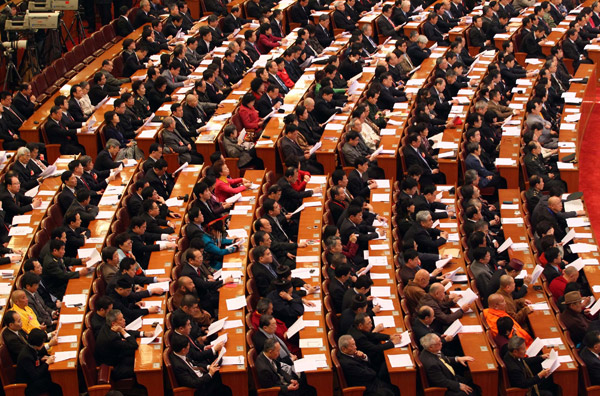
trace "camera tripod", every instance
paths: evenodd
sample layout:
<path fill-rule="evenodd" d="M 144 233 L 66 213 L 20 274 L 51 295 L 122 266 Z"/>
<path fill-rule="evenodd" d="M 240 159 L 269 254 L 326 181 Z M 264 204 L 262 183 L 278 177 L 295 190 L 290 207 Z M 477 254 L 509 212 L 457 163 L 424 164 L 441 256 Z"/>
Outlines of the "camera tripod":
<path fill-rule="evenodd" d="M 7 60 L 6 73 L 3 85 L 3 90 L 6 90 L 8 84 L 12 88 L 21 81 L 21 77 L 13 60 L 13 58 L 15 51 L 12 47 L 7 49 L 4 49 L 3 53 Z"/>
<path fill-rule="evenodd" d="M 81 6 L 74 12 L 74 17 L 69 27 L 65 24 L 63 17 L 63 13 L 61 10 L 60 19 L 60 27 L 66 31 L 66 37 L 63 37 L 62 32 L 60 36 L 64 52 L 66 52 L 67 48 L 66 44 L 67 42 L 67 38 L 71 42 L 73 46 L 77 45 L 71 33 L 71 31 L 75 25 L 80 44 L 86 37 L 84 26 L 81 14 L 83 13 Z"/>

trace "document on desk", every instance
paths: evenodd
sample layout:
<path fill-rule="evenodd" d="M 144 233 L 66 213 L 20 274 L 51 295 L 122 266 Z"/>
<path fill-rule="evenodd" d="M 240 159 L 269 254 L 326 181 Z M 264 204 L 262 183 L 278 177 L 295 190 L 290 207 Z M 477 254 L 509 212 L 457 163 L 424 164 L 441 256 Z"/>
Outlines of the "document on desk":
<path fill-rule="evenodd" d="M 372 201 L 375 202 L 389 202 L 389 194 L 383 194 L 375 193 L 373 194 L 372 195 Z"/>
<path fill-rule="evenodd" d="M 169 290 L 169 282 L 167 281 L 163 282 L 161 282 L 153 283 L 147 287 L 151 288 L 149 289 L 161 289 L 165 292 Z"/>
<path fill-rule="evenodd" d="M 585 217 L 571 217 L 573 218 L 568 218 L 566 219 L 568 227 L 570 228 L 577 227 L 583 227 L 588 226 L 590 225 L 589 218 Z"/>
<path fill-rule="evenodd" d="M 389 297 L 391 296 L 390 287 L 388 286 L 372 286 L 371 289 L 371 296 L 376 297 Z"/>
<path fill-rule="evenodd" d="M 299 373 L 307 371 L 314 371 L 318 369 L 317 361 L 312 359 L 304 358 L 302 358 L 295 361 L 294 362 L 294 372 Z"/>
<path fill-rule="evenodd" d="M 545 310 L 549 310 L 549 307 L 547 303 L 545 302 L 541 302 L 537 303 L 534 303 L 529 305 L 530 308 L 535 311 L 537 310 L 541 311 Z"/>
<path fill-rule="evenodd" d="M 84 264 L 88 267 L 94 266 L 96 264 L 101 262 L 102 258 L 100 254 L 96 248 L 85 248 L 83 249 L 78 249 L 78 256 L 80 259 L 83 258 L 89 258 L 89 260 Z"/>
<path fill-rule="evenodd" d="M 526 355 L 530 357 L 534 357 L 535 356 L 540 352 L 544 345 L 544 342 L 538 337 L 536 337 L 536 338 L 531 344 L 528 348 L 526 352 Z"/>
<path fill-rule="evenodd" d="M 85 306 L 87 299 L 87 295 L 85 294 L 68 294 L 70 295 L 65 295 L 63 296 L 63 300 L 62 302 L 68 307 L 70 307 Z"/>
<path fill-rule="evenodd" d="M 379 310 L 384 311 L 393 311 L 394 309 L 394 304 L 392 300 L 391 300 L 380 298 L 375 297 L 373 300 L 373 305 L 379 305 L 381 309 Z"/>
<path fill-rule="evenodd" d="M 405 367 L 410 368 L 414 367 L 411 358 L 409 354 L 389 354 L 388 357 L 390 364 L 391 368 L 400 368 Z"/>
<path fill-rule="evenodd" d="M 368 264 L 374 266 L 387 266 L 388 264 L 388 258 L 385 256 L 369 256 L 368 260 Z"/>
<path fill-rule="evenodd" d="M 226 300 L 227 310 L 232 311 L 240 309 L 246 306 L 246 299 L 244 295 L 242 295 L 237 297 L 228 299 Z"/>
<path fill-rule="evenodd" d="M 394 316 L 390 315 L 386 315 L 382 316 L 374 316 L 373 319 L 373 325 L 376 326 L 380 324 L 382 324 L 384 328 L 391 328 L 396 327 Z"/>
<path fill-rule="evenodd" d="M 226 317 L 212 323 L 209 327 L 207 332 L 207 336 L 209 336 L 219 331 L 223 328 L 228 317 Z"/>
<path fill-rule="evenodd" d="M 309 306 L 305 304 L 304 305 L 304 311 L 307 312 L 321 312 L 322 310 L 322 304 L 321 300 L 307 300 L 309 301 L 313 304 L 315 305 L 313 306 Z"/>
<path fill-rule="evenodd" d="M 59 320 L 60 324 L 78 323 L 82 323 L 84 315 L 82 314 L 60 314 L 59 316 Z"/>
<path fill-rule="evenodd" d="M 504 241 L 505 242 L 501 244 L 497 250 L 498 253 L 501 253 L 507 249 L 511 246 L 513 242 L 511 238 L 510 237 Z"/>
<path fill-rule="evenodd" d="M 11 227 L 9 232 L 9 236 L 22 236 L 31 234 L 33 232 L 33 228 L 26 226 L 14 226 L 16 227 Z"/>
<path fill-rule="evenodd" d="M 56 352 L 54 353 L 55 359 L 55 363 L 57 363 L 63 361 L 77 358 L 77 351 L 59 351 L 61 352 Z"/>
<path fill-rule="evenodd" d="M 479 298 L 478 295 L 473 292 L 472 289 L 468 288 L 461 293 L 461 299 L 455 304 L 460 307 L 471 304 L 473 302 Z"/>
<path fill-rule="evenodd" d="M 307 338 L 305 339 L 300 339 L 299 342 L 299 347 L 302 348 L 319 348 L 323 347 L 323 342 L 322 338 Z"/>
<path fill-rule="evenodd" d="M 462 325 L 462 324 L 459 319 L 457 319 L 449 326 L 443 334 L 446 335 L 454 337 L 457 334 L 461 331 Z"/>
<path fill-rule="evenodd" d="M 238 356 L 223 356 L 222 359 L 221 364 L 222 366 L 233 365 L 244 365 L 244 358 L 243 354 Z"/>
<path fill-rule="evenodd" d="M 461 327 L 460 333 L 484 333 L 484 331 L 481 325 L 465 325 Z"/>
<path fill-rule="evenodd" d="M 18 215 L 13 217 L 12 225 L 25 224 L 29 224 L 31 221 L 31 215 Z"/>
<path fill-rule="evenodd" d="M 572 253 L 585 253 L 594 252 L 598 250 L 597 246 L 595 245 L 590 244 L 586 243 L 574 243 L 570 245 L 569 246 L 569 247 Z"/>
<path fill-rule="evenodd" d="M 305 327 L 303 318 L 301 315 L 297 320 L 296 322 L 295 322 L 290 326 L 285 334 L 286 338 L 289 339 Z"/>
<path fill-rule="evenodd" d="M 77 336 L 75 335 L 70 335 L 68 336 L 58 336 L 57 338 L 57 342 L 60 343 L 73 343 L 77 342 Z"/>

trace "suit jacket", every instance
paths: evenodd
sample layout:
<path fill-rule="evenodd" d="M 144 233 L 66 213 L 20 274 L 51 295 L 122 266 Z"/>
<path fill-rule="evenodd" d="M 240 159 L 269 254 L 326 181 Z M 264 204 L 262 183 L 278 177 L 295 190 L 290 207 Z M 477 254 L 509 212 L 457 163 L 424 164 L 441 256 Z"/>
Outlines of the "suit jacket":
<path fill-rule="evenodd" d="M 118 333 L 112 331 L 109 325 L 105 325 L 100 331 L 96 340 L 96 347 L 94 353 L 95 358 L 98 364 L 106 364 L 113 367 L 118 365 L 121 360 L 135 356 L 135 351 L 138 349 L 138 345 L 136 341 L 135 333 L 131 332 L 129 337 L 124 338 Z"/>
<path fill-rule="evenodd" d="M 134 29 L 132 25 L 128 19 L 124 16 L 120 16 L 117 20 L 116 25 L 116 32 L 118 36 L 125 37 L 127 36 L 134 31 Z"/>
<path fill-rule="evenodd" d="M 377 375 L 377 371 L 373 369 L 372 365 L 370 362 L 344 354 L 338 350 L 337 355 L 341 367 L 343 371 L 346 382 L 349 387 L 364 386 L 367 388 L 365 393 L 372 394 L 378 394 L 377 391 L 380 380 Z"/>
<path fill-rule="evenodd" d="M 392 24 L 385 16 L 382 16 L 377 19 L 377 26 L 379 30 L 380 34 L 390 37 L 395 38 L 399 38 L 400 34 L 397 32 Z"/>
<path fill-rule="evenodd" d="M 282 394 L 287 394 L 287 387 L 293 378 L 289 373 L 282 369 L 280 360 L 274 360 L 276 368 L 274 368 L 267 357 L 261 352 L 256 358 L 255 364 L 259 382 L 260 388 L 280 387 Z"/>
<path fill-rule="evenodd" d="M 600 385 L 600 358 L 589 350 L 587 347 L 583 347 L 579 353 L 580 357 L 584 362 L 587 368 L 591 384 L 594 385 Z"/>
<path fill-rule="evenodd" d="M 419 155 L 412 146 L 403 146 L 402 151 L 404 155 L 405 162 L 407 167 L 410 168 L 410 166 L 415 165 L 419 166 L 422 170 L 424 175 L 432 175 L 432 169 L 437 168 L 437 162 L 431 157 L 420 149 L 418 150 Z"/>
<path fill-rule="evenodd" d="M 140 9 L 138 13 L 137 12 L 136 17 L 134 21 L 134 25 L 135 29 L 136 29 L 147 23 L 151 23 L 152 22 L 154 18 L 148 12 L 148 14 L 144 11 Z"/>
<path fill-rule="evenodd" d="M 205 0 L 204 4 L 205 4 L 206 9 L 208 12 L 212 12 L 216 14 L 224 16 L 227 15 L 227 9 L 220 0 Z"/>
<path fill-rule="evenodd" d="M 329 29 L 325 29 L 321 24 L 317 24 L 315 30 L 316 30 L 315 35 L 319 43 L 325 48 L 329 46 L 333 40 L 333 36 L 330 31 Z"/>
<path fill-rule="evenodd" d="M 535 36 L 533 32 L 532 32 L 525 35 L 521 44 L 521 51 L 527 53 L 527 58 L 544 58 L 544 55 L 538 41 Z M 569 40 L 564 40 L 567 41 Z M 564 48 L 564 43 L 563 46 Z"/>
<path fill-rule="evenodd" d="M 414 67 L 418 66 L 426 59 L 431 55 L 431 50 L 428 48 L 424 48 L 422 49 L 415 44 L 408 47 L 407 50 L 407 54 L 410 58 L 414 66 Z"/>
<path fill-rule="evenodd" d="M 538 376 L 533 372 L 534 368 L 534 365 L 540 365 L 543 359 L 541 356 L 530 357 L 523 359 L 517 359 L 509 352 L 503 356 L 503 360 L 505 364 L 509 380 L 510 386 L 524 389 L 528 389 L 536 385 L 541 383 L 543 379 Z M 525 367 L 523 363 L 523 360 L 528 364 L 533 374 L 532 378 L 527 376 Z"/>
<path fill-rule="evenodd" d="M 26 96 L 19 92 L 14 95 L 12 105 L 25 119 L 30 118 L 33 113 L 35 109 L 35 104 L 31 102 L 30 98 Z"/>
<path fill-rule="evenodd" d="M 437 254 L 440 246 L 446 243 L 446 239 L 440 236 L 441 231 L 435 228 L 426 229 L 416 222 L 415 222 L 405 234 L 405 238 L 412 238 L 417 243 L 419 252 Z"/>
<path fill-rule="evenodd" d="M 3 341 L 6 346 L 11 357 L 13 363 L 16 364 L 19 355 L 23 348 L 28 346 L 27 339 L 27 333 L 22 330 L 19 331 L 19 335 L 15 334 L 15 333 L 7 328 L 5 328 L 3 332 Z"/>
<path fill-rule="evenodd" d="M 113 160 L 111 154 L 106 150 L 102 150 L 98 155 L 95 162 L 94 169 L 100 171 L 104 171 L 113 169 L 119 167 L 123 163 L 120 161 L 117 162 Z"/>
<path fill-rule="evenodd" d="M 31 205 L 33 198 L 25 196 L 25 195 L 19 192 L 13 196 L 7 191 L 4 191 L 0 196 L 5 214 L 5 218 L 4 220 L 6 224 L 12 224 L 13 217 L 17 215 L 22 215 L 25 213 L 29 212 L 34 209 Z"/>
<path fill-rule="evenodd" d="M 62 300 L 69 280 L 79 278 L 79 272 L 71 272 L 67 270 L 63 259 L 59 259 L 50 254 L 43 259 L 43 266 L 42 279 L 48 291 L 57 298 Z M 81 260 L 76 260 L 80 263 L 75 262 L 74 264 L 81 264 Z"/>
<path fill-rule="evenodd" d="M 469 30 L 469 38 L 472 46 L 481 48 L 482 49 L 485 47 L 487 38 L 484 32 L 480 29 L 474 26 Z"/>
<path fill-rule="evenodd" d="M 16 160 L 12 168 L 13 171 L 17 172 L 17 175 L 21 184 L 21 192 L 25 192 L 30 189 L 35 187 L 39 184 L 36 177 L 35 171 L 36 170 L 32 167 L 36 165 L 30 160 L 27 164 L 23 165 L 20 161 Z"/>
<path fill-rule="evenodd" d="M 272 281 L 276 279 L 276 274 L 274 266 L 270 264 L 273 274 L 261 263 L 255 262 L 252 266 L 252 273 L 256 283 L 257 288 L 261 297 L 265 297 L 271 290 L 271 285 Z"/>
<path fill-rule="evenodd" d="M 350 193 L 355 197 L 360 196 L 367 198 L 370 196 L 370 190 L 367 183 L 368 178 L 366 173 L 361 176 L 358 171 L 359 170 L 354 169 L 350 173 L 348 177 L 348 183 L 347 188 Z"/>
<path fill-rule="evenodd" d="M 394 344 L 389 340 L 390 336 L 386 334 L 370 332 L 365 332 L 361 331 L 354 326 L 349 329 L 348 334 L 354 338 L 358 350 L 364 352 L 375 367 L 379 367 L 384 361 L 384 352 L 385 350 L 394 348 Z"/>
<path fill-rule="evenodd" d="M 426 37 L 431 41 L 433 41 L 439 44 L 443 43 L 446 41 L 445 40 L 442 33 L 437 26 L 428 21 L 423 26 L 423 30 Z"/>
<path fill-rule="evenodd" d="M 44 324 L 49 327 L 53 326 L 52 325 L 52 309 L 45 304 L 41 296 L 37 292 L 33 294 L 25 290 L 28 300 L 28 304 L 30 308 L 34 311 L 37 317 L 40 324 Z"/>
<path fill-rule="evenodd" d="M 42 361 L 41 358 L 49 354 L 44 350 L 40 353 L 27 344 L 21 351 L 16 361 L 17 366 L 16 373 L 16 381 L 19 383 L 26 383 L 27 387 L 25 391 L 25 396 L 32 396 L 42 394 L 52 387 L 52 382 L 50 374 L 48 370 L 48 364 Z"/>
<path fill-rule="evenodd" d="M 419 356 L 425 370 L 430 387 L 437 387 L 446 388 L 451 391 L 456 392 L 460 392 L 460 383 L 456 377 L 438 357 L 427 350 L 422 350 Z M 449 358 L 443 355 L 440 357 L 445 360 L 448 365 L 455 361 L 455 358 Z"/>
<path fill-rule="evenodd" d="M 306 26 L 311 19 L 310 12 L 308 7 L 301 7 L 298 1 L 291 9 L 290 11 L 292 22 L 301 24 L 301 26 Z"/>
<path fill-rule="evenodd" d="M 167 174 L 160 178 L 157 175 L 154 171 L 154 169 L 149 169 L 145 174 L 146 179 L 152 187 L 156 190 L 159 195 L 165 199 L 165 200 L 169 198 L 174 186 L 174 182 L 171 176 Z"/>
<path fill-rule="evenodd" d="M 124 77 L 132 77 L 130 76 L 136 72 L 136 71 L 144 68 L 144 66 L 140 60 L 138 59 L 137 54 L 133 53 L 135 54 L 130 55 L 125 62 L 124 68 L 122 73 Z"/>
<path fill-rule="evenodd" d="M 259 112 L 259 117 L 263 118 L 270 113 L 273 109 L 274 105 L 278 102 L 282 102 L 281 98 L 277 98 L 272 100 L 265 92 L 257 102 L 256 100 L 255 109 Z"/>
<path fill-rule="evenodd" d="M 312 190 L 298 191 L 294 190 L 290 183 L 283 177 L 278 180 L 277 184 L 282 188 L 282 192 L 281 197 L 279 201 L 280 205 L 284 208 L 290 213 L 296 210 L 302 203 L 303 198 L 312 196 L 313 193 Z"/>
<path fill-rule="evenodd" d="M 180 387 L 181 386 L 197 389 L 197 392 L 203 391 L 214 378 L 204 372 L 202 376 L 198 376 L 195 371 L 178 356 L 171 352 L 169 356 L 171 363 L 173 373 Z"/>
<path fill-rule="evenodd" d="M 347 31 L 352 31 L 356 29 L 356 22 L 352 18 L 346 11 L 342 12 L 336 9 L 333 13 L 333 18 L 335 25 L 338 29 L 343 29 Z"/>
<path fill-rule="evenodd" d="M 272 31 L 272 35 L 273 35 L 276 37 L 283 37 L 281 22 L 277 21 L 273 19 L 270 24 L 271 24 Z"/>
<path fill-rule="evenodd" d="M 245 19 L 239 18 L 234 17 L 233 14 L 229 14 L 224 18 L 223 23 L 223 32 L 224 34 L 228 34 L 233 33 L 234 30 L 241 28 L 241 26 L 251 21 Z"/>

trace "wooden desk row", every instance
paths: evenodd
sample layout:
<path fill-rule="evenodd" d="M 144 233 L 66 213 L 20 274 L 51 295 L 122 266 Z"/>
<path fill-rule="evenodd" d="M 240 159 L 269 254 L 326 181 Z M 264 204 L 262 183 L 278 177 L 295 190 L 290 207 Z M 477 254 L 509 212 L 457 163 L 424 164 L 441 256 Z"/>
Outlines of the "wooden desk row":
<path fill-rule="evenodd" d="M 156 396 L 163 395 L 164 390 L 162 369 L 163 361 L 162 357 L 165 326 L 166 306 L 168 292 L 158 296 L 154 295 L 143 299 L 144 302 L 160 302 L 161 308 L 160 313 L 144 315 L 143 319 L 152 319 L 160 323 L 164 329 L 159 342 L 144 344 L 138 339 L 139 348 L 136 352 L 134 369 L 137 381 L 146 387 L 149 396 Z M 179 173 L 170 198 L 175 198 L 187 195 L 192 197 L 192 191 L 200 176 L 203 165 L 190 165 Z M 168 249 L 151 253 L 148 270 L 164 270 L 164 275 L 156 275 L 160 277 L 170 277 L 174 258 L 175 250 Z M 180 235 L 183 222 L 189 206 L 190 200 L 179 206 L 169 206 L 169 210 L 180 215 L 180 218 L 171 218 L 170 220 L 174 225 L 175 234 Z M 139 331 L 154 332 L 153 325 L 144 323 Z M 153 288 L 149 284 L 147 288 Z"/>
<path fill-rule="evenodd" d="M 76 336 L 77 341 L 70 343 L 58 343 L 51 352 L 79 352 L 80 344 L 83 331 L 83 319 L 88 307 L 88 303 L 95 275 L 94 269 L 86 276 L 68 280 L 65 296 L 70 295 L 83 294 L 87 296 L 85 306 L 75 307 L 70 307 L 63 304 L 59 317 L 60 328 L 58 336 Z M 88 227 L 91 232 L 91 238 L 86 239 L 86 244 L 81 248 L 94 248 L 101 252 L 102 248 L 106 246 L 106 239 L 110 231 L 110 227 L 116 216 L 117 208 L 121 205 L 110 204 L 104 205 L 101 200 L 99 207 L 99 213 L 106 213 L 110 215 L 106 218 L 93 220 Z M 50 365 L 49 370 L 55 383 L 60 385 L 64 394 L 77 394 L 79 390 L 77 368 L 78 358 L 66 360 Z M 125 167 L 115 180 L 109 183 L 110 187 L 123 190 L 118 202 L 122 204 L 127 189 L 137 169 L 136 167 Z M 62 315 L 81 315 L 81 322 L 73 323 L 61 323 Z M 79 271 L 79 267 L 73 271 Z"/>

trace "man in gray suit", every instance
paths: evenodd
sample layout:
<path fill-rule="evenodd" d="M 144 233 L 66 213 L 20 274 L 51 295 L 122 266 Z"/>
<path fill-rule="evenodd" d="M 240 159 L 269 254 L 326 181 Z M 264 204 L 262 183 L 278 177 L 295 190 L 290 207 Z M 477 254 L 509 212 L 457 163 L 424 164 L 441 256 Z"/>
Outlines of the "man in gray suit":
<path fill-rule="evenodd" d="M 195 37 L 190 37 L 187 41 L 185 56 L 189 64 L 194 67 L 198 67 L 203 58 L 203 56 L 199 54 L 196 50 L 198 46 L 198 41 Z"/>
<path fill-rule="evenodd" d="M 52 310 L 50 307 L 45 304 L 42 298 L 37 292 L 40 282 L 40 276 L 32 272 L 26 272 L 21 279 L 21 286 L 25 292 L 28 300 L 28 304 L 35 313 L 40 324 L 46 325 L 46 330 L 53 330 L 56 324 L 57 312 Z"/>
<path fill-rule="evenodd" d="M 167 93 L 170 94 L 176 89 L 184 86 L 187 79 L 187 77 L 180 75 L 181 67 L 181 63 L 177 60 L 173 60 L 169 65 L 167 70 L 163 71 L 162 76 L 166 77 L 167 83 Z"/>
<path fill-rule="evenodd" d="M 114 77 L 112 73 L 114 66 L 112 61 L 106 58 L 102 63 L 102 67 L 100 71 L 106 78 L 106 82 L 105 84 L 107 91 L 119 91 L 121 84 L 132 81 L 128 78 L 123 78 L 119 79 Z"/>
<path fill-rule="evenodd" d="M 202 164 L 204 160 L 202 155 L 196 152 L 195 145 L 192 145 L 189 141 L 182 137 L 176 129 L 176 125 L 175 120 L 171 117 L 166 117 L 163 121 L 163 126 L 162 137 L 164 146 L 170 150 L 179 154 L 179 163 L 182 164 L 186 162 L 193 164 Z"/>

